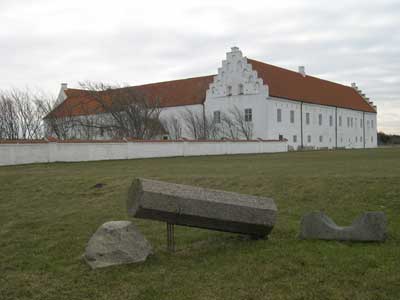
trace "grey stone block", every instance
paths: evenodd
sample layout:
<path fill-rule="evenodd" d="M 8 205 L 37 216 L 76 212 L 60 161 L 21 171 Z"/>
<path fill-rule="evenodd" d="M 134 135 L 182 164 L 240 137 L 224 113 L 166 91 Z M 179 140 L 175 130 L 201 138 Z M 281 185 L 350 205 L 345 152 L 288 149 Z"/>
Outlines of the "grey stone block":
<path fill-rule="evenodd" d="M 269 234 L 276 222 L 277 208 L 273 200 L 274 199 L 240 194 L 236 193 L 157 181 L 144 179 L 136 179 L 131 186 L 127 202 L 128 213 L 133 217 L 163 221 L 172 224 L 182 225 L 237 233 L 247 234 L 257 238 L 264 237 Z"/>
<path fill-rule="evenodd" d="M 373 242 L 371 241 L 381 242 L 386 239 L 386 225 L 387 221 L 384 212 L 367 212 L 356 218 L 350 226 L 344 227 L 337 226 L 333 220 L 321 212 L 312 212 L 303 216 L 301 223 L 301 228 L 299 237 L 302 239 L 314 239 L 331 240 L 348 241 Z"/>
<path fill-rule="evenodd" d="M 112 221 L 102 224 L 94 234 L 89 241 L 83 258 L 93 269 L 115 265 L 142 262 L 152 253 L 151 245 L 130 221 Z"/>

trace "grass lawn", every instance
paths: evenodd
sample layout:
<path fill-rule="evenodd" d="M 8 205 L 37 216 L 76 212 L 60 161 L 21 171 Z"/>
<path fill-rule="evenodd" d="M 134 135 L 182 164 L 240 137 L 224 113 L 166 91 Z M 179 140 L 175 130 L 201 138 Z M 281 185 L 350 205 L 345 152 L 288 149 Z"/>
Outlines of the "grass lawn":
<path fill-rule="evenodd" d="M 229 299 L 400 299 L 400 148 L 346 151 L 297 152 L 277 154 L 155 159 L 99 162 L 42 164 L 0 168 L 0 299 Z M 99 226 L 106 221 L 128 219 L 125 206 L 126 194 L 132 179 L 137 176 L 256 195 L 273 197 L 278 205 L 278 221 L 268 240 L 252 240 L 240 235 L 177 226 L 175 230 L 177 252 L 172 254 L 166 251 L 166 227 L 164 223 L 142 220 L 133 220 L 153 245 L 155 254 L 142 264 L 118 266 L 93 271 L 81 260 L 87 241 Z M 347 225 L 363 211 L 381 210 L 387 214 L 389 235 L 386 243 L 349 243 L 318 241 L 301 241 L 297 239 L 301 215 L 312 210 L 323 210 L 340 225 Z M 105 187 L 98 189 L 90 188 L 97 183 L 105 183 Z"/>

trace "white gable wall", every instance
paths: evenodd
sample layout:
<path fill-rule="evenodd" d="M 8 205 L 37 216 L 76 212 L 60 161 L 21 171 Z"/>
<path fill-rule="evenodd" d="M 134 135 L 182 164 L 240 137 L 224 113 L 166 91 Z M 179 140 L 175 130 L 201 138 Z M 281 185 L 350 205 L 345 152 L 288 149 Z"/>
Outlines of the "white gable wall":
<path fill-rule="evenodd" d="M 215 110 L 227 114 L 236 107 L 244 113 L 244 109 L 251 109 L 253 122 L 253 138 L 261 138 L 268 139 L 267 120 L 267 104 L 266 100 L 268 96 L 268 86 L 264 85 L 262 79 L 258 77 L 257 72 L 252 69 L 252 65 L 247 62 L 247 58 L 242 56 L 242 52 L 234 46 L 231 52 L 226 54 L 226 60 L 222 60 L 222 67 L 218 69 L 218 73 L 214 78 L 207 93 L 205 104 L 206 116 L 212 116 Z"/>

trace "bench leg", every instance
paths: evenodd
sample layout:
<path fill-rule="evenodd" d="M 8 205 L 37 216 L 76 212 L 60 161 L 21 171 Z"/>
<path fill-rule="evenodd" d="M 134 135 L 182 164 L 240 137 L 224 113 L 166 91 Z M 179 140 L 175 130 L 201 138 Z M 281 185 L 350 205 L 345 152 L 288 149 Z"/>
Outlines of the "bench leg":
<path fill-rule="evenodd" d="M 174 224 L 166 223 L 167 225 L 167 249 L 171 252 L 175 252 L 175 246 L 174 229 Z"/>

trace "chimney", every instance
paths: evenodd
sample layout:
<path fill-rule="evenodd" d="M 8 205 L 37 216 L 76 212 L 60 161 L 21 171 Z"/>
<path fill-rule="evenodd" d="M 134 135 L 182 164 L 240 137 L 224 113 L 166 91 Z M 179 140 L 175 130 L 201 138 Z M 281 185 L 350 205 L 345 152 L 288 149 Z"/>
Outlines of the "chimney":
<path fill-rule="evenodd" d="M 298 72 L 304 77 L 306 77 L 305 68 L 304 66 L 299 66 L 298 68 Z"/>
<path fill-rule="evenodd" d="M 61 87 L 57 98 L 56 103 L 57 105 L 63 102 L 66 98 L 65 90 L 68 89 L 68 84 L 66 83 L 61 83 Z"/>

